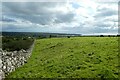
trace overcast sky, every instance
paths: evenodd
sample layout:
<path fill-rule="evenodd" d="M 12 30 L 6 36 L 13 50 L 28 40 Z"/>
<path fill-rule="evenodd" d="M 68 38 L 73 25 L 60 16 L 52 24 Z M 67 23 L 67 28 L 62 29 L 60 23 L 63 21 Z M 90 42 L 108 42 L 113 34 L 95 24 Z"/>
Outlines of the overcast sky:
<path fill-rule="evenodd" d="M 117 34 L 118 32 L 118 2 L 106 2 L 98 2 L 94 0 L 90 1 L 91 0 L 82 0 L 78 1 L 74 1 L 68 2 L 70 1 L 62 2 L 3 2 L 2 5 L 2 29 L 3 31 L 20 32 L 43 32 L 62 33 L 71 33 L 90 34 Z"/>

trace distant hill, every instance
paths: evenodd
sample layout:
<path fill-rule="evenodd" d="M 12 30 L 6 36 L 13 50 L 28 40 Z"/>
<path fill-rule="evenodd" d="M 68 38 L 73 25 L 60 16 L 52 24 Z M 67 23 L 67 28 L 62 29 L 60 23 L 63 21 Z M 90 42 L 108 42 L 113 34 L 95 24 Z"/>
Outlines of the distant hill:
<path fill-rule="evenodd" d="M 60 33 L 50 33 L 36 32 L 2 32 L 2 36 L 21 36 L 22 38 L 22 36 L 35 37 L 41 37 L 39 36 L 45 37 L 49 37 L 50 35 L 54 37 L 58 37 L 71 36 L 81 36 L 81 34 L 74 34 Z"/>

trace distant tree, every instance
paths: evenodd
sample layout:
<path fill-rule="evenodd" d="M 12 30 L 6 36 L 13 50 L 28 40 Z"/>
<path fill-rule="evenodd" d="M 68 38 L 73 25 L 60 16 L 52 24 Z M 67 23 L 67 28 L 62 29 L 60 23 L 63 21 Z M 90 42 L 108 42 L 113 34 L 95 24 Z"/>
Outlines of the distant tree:
<path fill-rule="evenodd" d="M 20 38 L 16 38 L 17 42 L 19 39 Z"/>
<path fill-rule="evenodd" d="M 42 39 L 42 36 L 39 36 L 38 39 Z"/>
<path fill-rule="evenodd" d="M 102 35 L 100 35 L 100 37 L 105 37 Z"/>
<path fill-rule="evenodd" d="M 67 38 L 70 38 L 70 36 L 67 36 Z"/>
<path fill-rule="evenodd" d="M 25 38 L 23 38 L 23 40 L 28 40 Z"/>
<path fill-rule="evenodd" d="M 119 33 L 117 36 L 120 37 Z"/>
<path fill-rule="evenodd" d="M 48 37 L 51 38 L 53 36 L 51 35 Z"/>

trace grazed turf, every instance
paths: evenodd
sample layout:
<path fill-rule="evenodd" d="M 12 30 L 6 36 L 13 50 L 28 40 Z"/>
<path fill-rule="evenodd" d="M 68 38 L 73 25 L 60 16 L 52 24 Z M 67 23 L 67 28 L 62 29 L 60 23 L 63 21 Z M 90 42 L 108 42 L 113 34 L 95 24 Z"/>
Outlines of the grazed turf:
<path fill-rule="evenodd" d="M 56 77 L 65 78 L 71 78 L 69 77 L 76 78 L 118 78 L 118 41 L 117 37 L 79 37 L 77 38 L 58 38 L 44 39 L 40 39 L 36 40 L 35 46 L 31 57 L 28 61 L 23 67 L 19 68 L 14 72 L 13 72 L 6 78 L 34 78 L 38 77 L 43 78 L 58 78 Z"/>

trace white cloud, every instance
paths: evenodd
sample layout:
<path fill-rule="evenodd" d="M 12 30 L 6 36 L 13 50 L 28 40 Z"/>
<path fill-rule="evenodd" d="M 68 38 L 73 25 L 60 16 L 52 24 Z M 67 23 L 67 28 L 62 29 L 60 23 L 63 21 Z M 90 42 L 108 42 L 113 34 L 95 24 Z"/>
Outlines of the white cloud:
<path fill-rule="evenodd" d="M 25 2 L 19 3 L 13 2 L 7 3 L 3 3 L 3 16 L 7 16 L 7 17 L 3 22 L 3 31 L 5 28 L 5 30 L 9 29 L 9 30 L 13 31 L 17 29 L 19 32 L 19 29 L 26 31 L 44 32 L 55 32 L 72 33 L 78 33 L 87 34 L 102 33 L 110 33 L 112 34 L 117 32 L 117 27 L 114 27 L 114 23 L 117 24 L 118 20 L 117 14 L 118 10 L 118 6 L 117 3 L 109 3 L 111 2 L 106 3 L 102 2 L 103 3 L 98 2 L 95 0 L 91 1 L 87 0 L 80 0 L 82 1 L 66 2 L 36 2 Z M 4 27 L 5 25 L 6 27 L 6 28 Z M 10 28 L 11 26 L 11 30 Z"/>

